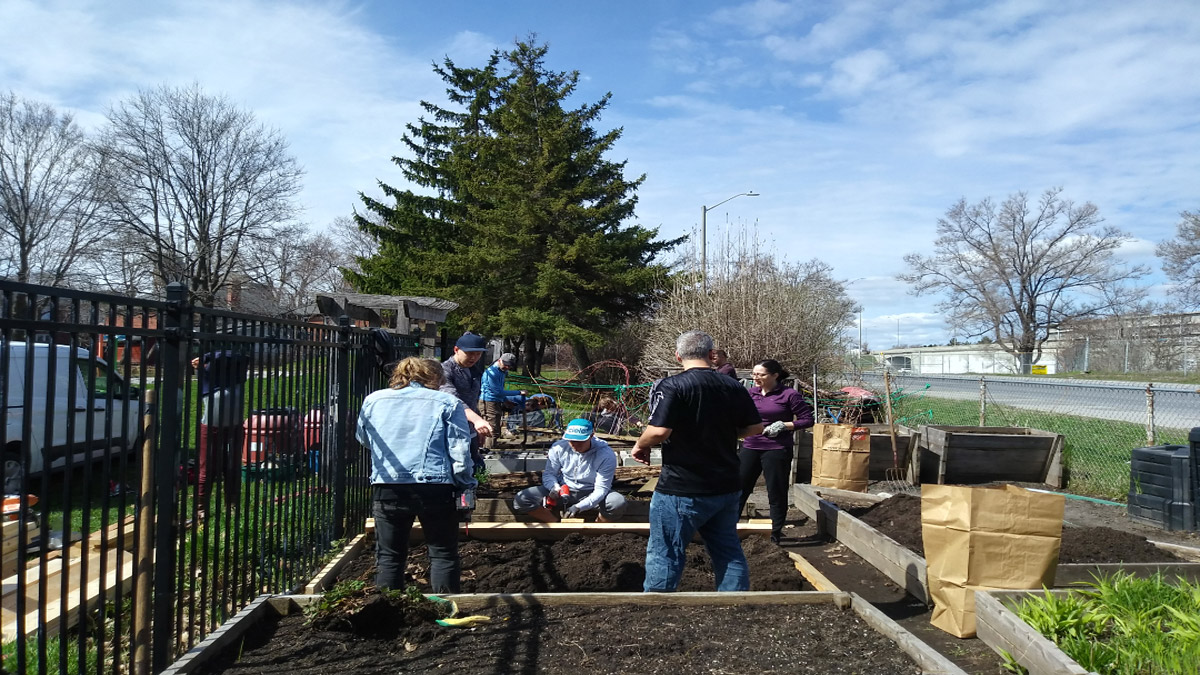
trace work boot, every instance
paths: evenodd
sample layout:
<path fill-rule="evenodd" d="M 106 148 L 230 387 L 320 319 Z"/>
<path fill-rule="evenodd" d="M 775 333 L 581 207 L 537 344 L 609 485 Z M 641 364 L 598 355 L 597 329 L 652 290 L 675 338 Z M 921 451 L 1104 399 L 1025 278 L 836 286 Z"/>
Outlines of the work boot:
<path fill-rule="evenodd" d="M 782 534 L 781 530 L 775 529 L 771 533 L 770 538 L 771 542 L 777 545 L 781 543 Z"/>

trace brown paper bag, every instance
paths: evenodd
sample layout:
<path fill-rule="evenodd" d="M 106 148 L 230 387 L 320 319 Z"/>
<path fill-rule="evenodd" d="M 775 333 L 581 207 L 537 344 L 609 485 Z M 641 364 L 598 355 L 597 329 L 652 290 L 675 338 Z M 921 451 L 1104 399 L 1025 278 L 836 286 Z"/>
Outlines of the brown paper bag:
<path fill-rule="evenodd" d="M 813 429 L 813 444 L 811 485 L 818 487 L 828 487 L 863 492 L 867 490 L 870 453 L 870 432 L 868 428 L 844 424 L 814 424 Z"/>
<path fill-rule="evenodd" d="M 975 591 L 995 589 L 1036 589 L 1053 584 L 1058 560 L 1065 504 L 1065 498 L 1059 495 L 1036 492 L 1009 485 L 993 488 L 976 488 L 947 485 L 925 485 L 922 489 L 922 531 L 926 556 L 928 589 L 934 606 L 930 623 L 957 637 L 973 637 L 976 629 Z"/>

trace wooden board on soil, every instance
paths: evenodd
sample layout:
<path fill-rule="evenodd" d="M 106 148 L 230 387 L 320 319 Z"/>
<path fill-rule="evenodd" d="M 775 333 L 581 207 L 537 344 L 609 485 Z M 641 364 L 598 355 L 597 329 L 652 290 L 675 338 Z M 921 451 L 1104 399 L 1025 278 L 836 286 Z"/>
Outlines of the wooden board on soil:
<path fill-rule="evenodd" d="M 207 657 L 195 670 L 178 666 L 171 673 L 277 673 L 318 672 L 359 673 L 443 671 L 464 675 L 513 672 L 673 673 L 682 672 L 895 673 L 962 672 L 864 602 L 845 594 L 784 593 L 761 596 L 730 594 L 608 595 L 614 603 L 598 602 L 599 596 L 580 597 L 579 603 L 560 596 L 543 601 L 537 596 L 453 596 L 468 613 L 490 619 L 472 629 L 444 628 L 426 621 L 408 620 L 374 598 L 356 612 L 370 614 L 364 621 L 348 614 L 346 622 L 326 624 L 309 623 L 296 607 L 279 609 L 280 601 L 265 603 L 242 635 L 231 636 L 217 655 L 207 648 L 197 651 Z"/>

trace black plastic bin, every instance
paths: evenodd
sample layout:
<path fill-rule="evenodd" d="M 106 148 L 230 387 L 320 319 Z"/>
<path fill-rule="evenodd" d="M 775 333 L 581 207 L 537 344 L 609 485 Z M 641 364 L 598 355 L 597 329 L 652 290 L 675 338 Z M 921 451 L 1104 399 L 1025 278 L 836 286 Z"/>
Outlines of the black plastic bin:
<path fill-rule="evenodd" d="M 1197 456 L 1195 439 L 1200 440 L 1200 428 L 1193 430 L 1190 446 L 1168 445 L 1137 448 L 1132 451 L 1127 509 L 1131 518 L 1161 527 L 1170 531 L 1196 529 L 1197 517 L 1195 498 L 1197 493 L 1194 472 Z"/>

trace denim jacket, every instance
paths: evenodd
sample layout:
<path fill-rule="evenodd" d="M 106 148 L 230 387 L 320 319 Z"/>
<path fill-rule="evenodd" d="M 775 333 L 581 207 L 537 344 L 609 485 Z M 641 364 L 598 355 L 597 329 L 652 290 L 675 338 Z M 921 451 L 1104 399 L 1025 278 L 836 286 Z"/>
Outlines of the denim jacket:
<path fill-rule="evenodd" d="M 372 454 L 371 484 L 400 484 L 411 483 L 452 484 L 458 487 L 474 487 L 473 465 L 469 450 L 470 433 L 463 403 L 454 396 L 413 383 L 401 389 L 381 389 L 367 396 L 359 414 L 356 437 Z"/>

